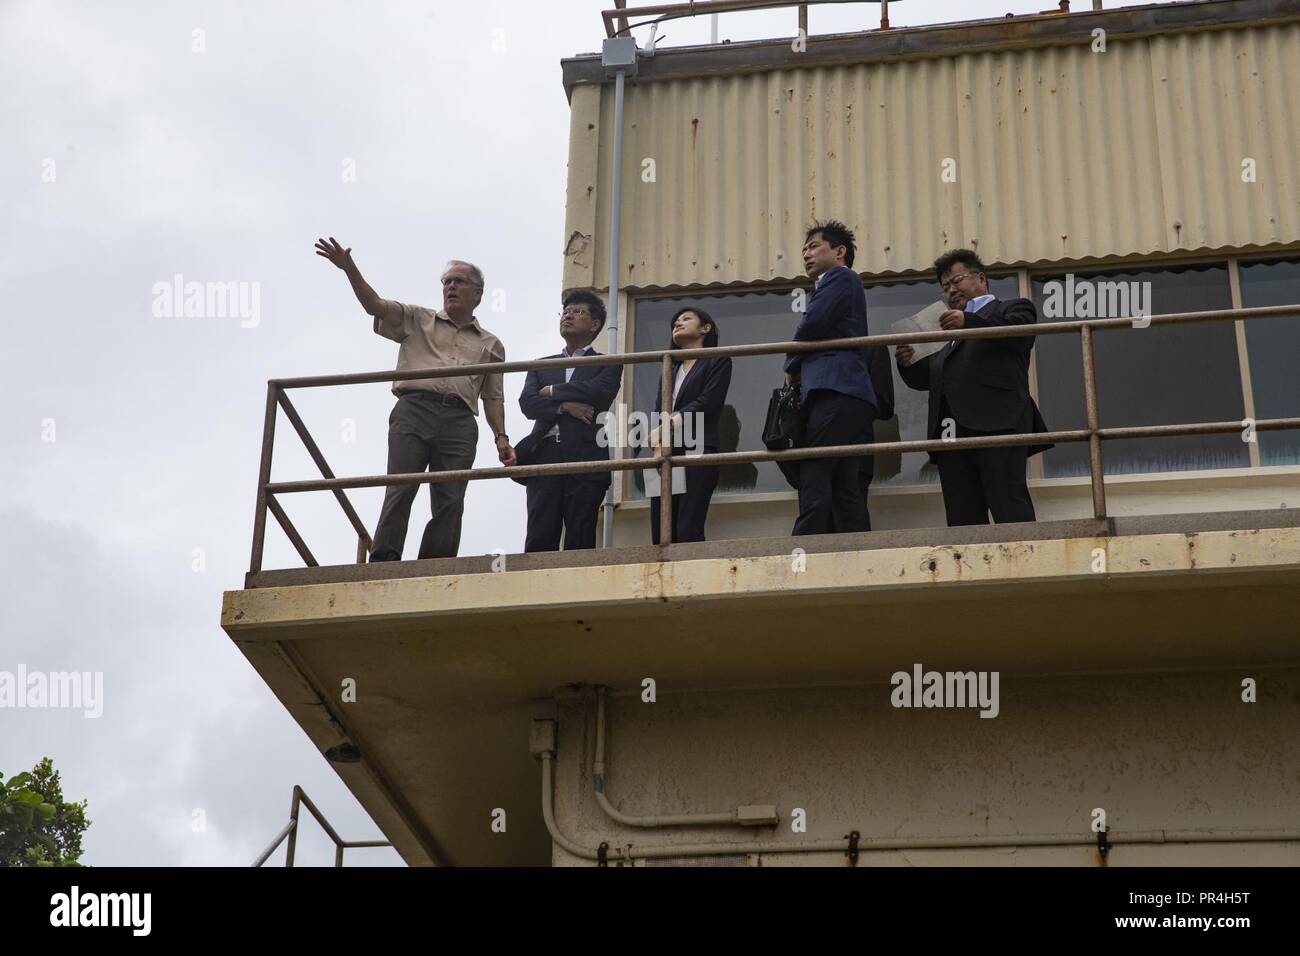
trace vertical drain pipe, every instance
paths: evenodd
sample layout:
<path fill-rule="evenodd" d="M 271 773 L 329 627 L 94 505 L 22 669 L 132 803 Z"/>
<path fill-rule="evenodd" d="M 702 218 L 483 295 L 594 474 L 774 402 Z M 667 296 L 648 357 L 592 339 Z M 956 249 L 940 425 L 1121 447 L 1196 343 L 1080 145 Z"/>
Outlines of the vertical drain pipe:
<path fill-rule="evenodd" d="M 608 311 L 609 355 L 618 352 L 618 297 L 621 219 L 621 166 L 623 147 L 623 115 L 625 75 L 636 75 L 638 50 L 635 39 L 627 35 L 604 39 L 602 50 L 602 63 L 606 76 L 613 75 L 615 82 L 613 117 L 614 135 L 611 163 L 611 204 L 609 234 Z M 603 547 L 610 548 L 613 542 L 613 479 L 603 502 Z"/>

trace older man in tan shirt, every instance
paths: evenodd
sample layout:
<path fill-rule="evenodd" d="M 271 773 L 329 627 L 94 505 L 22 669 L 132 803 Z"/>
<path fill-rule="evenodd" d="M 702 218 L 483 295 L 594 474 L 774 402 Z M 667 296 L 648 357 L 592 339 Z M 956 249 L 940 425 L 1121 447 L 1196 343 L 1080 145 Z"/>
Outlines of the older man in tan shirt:
<path fill-rule="evenodd" d="M 478 434 L 477 417 L 480 398 L 486 419 L 494 432 L 499 459 L 506 467 L 515 464 L 515 454 L 504 429 L 504 393 L 501 373 L 485 375 L 396 381 L 392 390 L 399 397 L 390 418 L 387 474 L 469 469 L 473 466 Z M 380 298 L 362 277 L 350 254 L 334 238 L 317 240 L 316 252 L 345 272 L 362 307 L 374 318 L 374 331 L 400 344 L 397 371 L 504 362 L 504 347 L 496 336 L 482 328 L 473 314 L 483 295 L 484 276 L 476 266 L 459 260 L 450 261 L 442 276 L 443 308 L 437 311 Z M 457 555 L 467 482 L 430 483 L 432 517 L 425 528 L 419 552 L 419 559 Z M 388 486 L 374 538 L 370 561 L 401 560 L 416 485 Z"/>

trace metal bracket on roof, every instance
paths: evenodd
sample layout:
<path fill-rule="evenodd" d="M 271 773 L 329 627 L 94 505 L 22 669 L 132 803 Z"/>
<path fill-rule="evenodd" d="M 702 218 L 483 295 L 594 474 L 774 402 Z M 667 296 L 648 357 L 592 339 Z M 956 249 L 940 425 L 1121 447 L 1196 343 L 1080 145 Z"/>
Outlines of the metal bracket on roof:
<path fill-rule="evenodd" d="M 856 866 L 859 858 L 859 849 L 860 831 L 854 830 L 845 837 L 848 841 L 848 846 L 846 853 L 852 866 Z"/>
<path fill-rule="evenodd" d="M 653 58 L 656 52 L 656 45 L 658 41 L 664 37 L 657 37 L 658 23 L 652 23 L 647 49 L 640 51 L 640 55 L 649 58 Z"/>

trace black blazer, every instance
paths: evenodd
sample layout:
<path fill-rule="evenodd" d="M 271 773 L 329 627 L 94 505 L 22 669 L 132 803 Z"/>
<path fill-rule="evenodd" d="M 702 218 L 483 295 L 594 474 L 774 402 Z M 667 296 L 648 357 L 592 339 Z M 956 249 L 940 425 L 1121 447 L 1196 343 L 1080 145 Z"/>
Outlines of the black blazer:
<path fill-rule="evenodd" d="M 720 451 L 719 422 L 729 388 L 732 372 L 732 359 L 728 356 L 697 359 L 685 376 L 673 406 L 673 412 L 687 415 L 703 413 L 703 453 L 714 453 Z M 662 412 L 662 390 L 656 387 L 655 412 Z M 674 454 L 685 454 L 686 448 L 674 448 Z M 680 363 L 673 362 L 674 380 Z"/>
<path fill-rule="evenodd" d="M 1013 430 L 1038 433 L 1048 431 L 1040 413 L 1029 392 L 1028 369 L 1034 336 L 961 340 L 908 367 L 899 366 L 900 377 L 913 389 L 929 391 L 929 440 L 942 438 L 941 401 L 945 396 L 952 415 L 964 428 L 986 432 Z M 965 328 L 982 328 L 1001 325 L 1036 324 L 1037 314 L 1032 301 L 1018 299 L 994 300 L 976 312 L 966 314 Z M 1030 446 L 1030 453 L 1034 454 L 1050 446 Z"/>
<path fill-rule="evenodd" d="M 608 411 L 621 386 L 621 365 L 575 367 L 571 380 L 565 383 L 566 368 L 553 368 L 529 371 L 519 399 L 520 406 L 526 417 L 534 421 L 533 431 L 515 445 L 517 465 L 535 463 L 540 442 L 551 427 L 558 424 L 563 461 L 581 461 L 609 459 L 608 441 L 603 447 L 598 440 L 601 429 L 600 413 Z M 594 407 L 593 421 L 589 424 L 571 415 L 559 413 L 559 405 L 566 401 L 580 402 Z M 609 472 L 574 477 L 606 483 L 610 480 Z M 550 397 L 539 395 L 541 388 L 548 385 L 553 388 Z M 544 358 L 562 358 L 563 352 Z M 591 350 L 589 357 L 602 354 Z M 525 484 L 527 479 L 515 479 Z"/>

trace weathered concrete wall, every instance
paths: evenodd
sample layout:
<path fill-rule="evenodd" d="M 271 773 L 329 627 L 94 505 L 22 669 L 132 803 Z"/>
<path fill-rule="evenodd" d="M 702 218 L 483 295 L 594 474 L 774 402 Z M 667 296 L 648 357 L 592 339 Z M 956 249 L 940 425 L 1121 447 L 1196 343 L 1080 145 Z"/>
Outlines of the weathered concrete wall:
<path fill-rule="evenodd" d="M 594 849 L 604 839 L 615 847 L 769 839 L 773 845 L 842 837 L 856 828 L 864 838 L 1039 834 L 1073 834 L 1090 841 L 1093 810 L 1103 808 L 1116 845 L 1106 857 L 1110 866 L 1183 864 L 1300 865 L 1300 842 L 1123 845 L 1124 832 L 1202 829 L 1256 830 L 1300 827 L 1300 669 L 1006 680 L 1000 683 L 1000 714 L 983 720 L 975 710 L 893 708 L 890 684 L 700 693 L 660 685 L 654 704 L 628 693 L 609 697 L 606 751 L 607 795 L 621 812 L 634 815 L 725 811 L 749 804 L 776 804 L 782 822 L 775 830 L 732 827 L 653 830 L 620 827 L 606 817 L 592 794 L 591 757 L 595 742 L 595 703 L 590 691 L 560 699 L 556 803 L 558 825 L 569 838 Z M 1100 865 L 1096 847 L 883 851 L 863 854 L 860 865 Z M 747 860 L 752 865 L 847 865 L 843 854 L 766 854 Z M 1241 681 L 1247 675 L 1258 680 L 1258 702 L 1243 703 Z M 806 810 L 807 833 L 791 833 L 792 809 Z M 554 859 L 560 865 L 586 863 L 557 848 Z"/>

